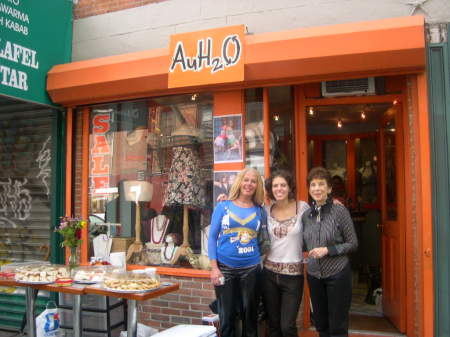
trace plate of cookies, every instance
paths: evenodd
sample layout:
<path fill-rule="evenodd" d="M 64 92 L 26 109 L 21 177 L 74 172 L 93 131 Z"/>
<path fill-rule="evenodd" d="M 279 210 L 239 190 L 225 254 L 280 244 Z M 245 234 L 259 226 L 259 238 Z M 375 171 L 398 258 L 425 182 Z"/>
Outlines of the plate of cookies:
<path fill-rule="evenodd" d="M 147 292 L 156 289 L 160 287 L 160 283 L 159 278 L 153 274 L 151 276 L 145 273 L 123 272 L 118 272 L 116 273 L 112 273 L 106 276 L 103 281 L 102 287 L 106 290 L 115 292 L 126 293 Z"/>

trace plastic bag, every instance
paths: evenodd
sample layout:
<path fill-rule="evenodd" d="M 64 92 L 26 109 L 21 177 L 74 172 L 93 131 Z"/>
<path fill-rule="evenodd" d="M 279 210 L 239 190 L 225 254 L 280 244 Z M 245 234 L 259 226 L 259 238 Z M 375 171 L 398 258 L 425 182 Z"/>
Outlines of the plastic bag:
<path fill-rule="evenodd" d="M 381 314 L 383 313 L 382 300 L 382 288 L 378 288 L 373 291 L 373 295 L 375 300 L 376 311 Z"/>
<path fill-rule="evenodd" d="M 36 337 L 49 337 L 62 336 L 62 330 L 60 327 L 60 319 L 58 309 L 54 301 L 48 302 L 45 310 L 41 314 L 36 317 Z"/>

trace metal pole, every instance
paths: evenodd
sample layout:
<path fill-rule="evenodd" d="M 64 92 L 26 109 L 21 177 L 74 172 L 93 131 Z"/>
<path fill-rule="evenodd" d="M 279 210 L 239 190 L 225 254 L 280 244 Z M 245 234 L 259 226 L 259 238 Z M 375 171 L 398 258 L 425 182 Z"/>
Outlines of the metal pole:
<path fill-rule="evenodd" d="M 35 337 L 36 335 L 35 311 L 35 295 L 37 292 L 37 290 L 30 287 L 26 287 L 26 313 L 27 323 L 28 327 L 27 332 L 28 337 Z"/>
<path fill-rule="evenodd" d="M 127 322 L 128 326 L 127 333 L 127 337 L 137 337 L 137 301 L 135 300 L 128 300 L 128 309 Z"/>
<path fill-rule="evenodd" d="M 74 319 L 73 324 L 73 329 L 74 337 L 81 337 L 82 335 L 82 330 L 81 309 L 81 296 L 80 294 L 76 294 L 74 295 L 73 308 Z"/>

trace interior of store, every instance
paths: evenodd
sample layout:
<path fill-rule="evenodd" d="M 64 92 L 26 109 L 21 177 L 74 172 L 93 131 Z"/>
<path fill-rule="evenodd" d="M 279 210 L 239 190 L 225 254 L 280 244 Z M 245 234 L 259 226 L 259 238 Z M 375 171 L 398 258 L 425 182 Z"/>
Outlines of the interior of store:
<path fill-rule="evenodd" d="M 397 219 L 396 190 L 396 164 L 395 160 L 396 142 L 395 116 L 398 109 L 397 102 L 386 102 L 369 104 L 330 104 L 307 106 L 306 113 L 308 161 L 308 170 L 317 166 L 323 166 L 329 170 L 333 179 L 333 197 L 348 208 L 352 217 L 358 237 L 359 245 L 358 251 L 350 255 L 353 274 L 353 288 L 350 323 L 350 329 L 354 331 L 372 331 L 395 334 L 399 331 L 383 316 L 382 295 L 382 210 L 381 203 L 385 200 L 387 219 Z M 269 94 L 271 122 L 271 134 L 276 142 L 270 169 L 281 168 L 294 170 L 296 163 L 285 158 L 295 158 L 293 146 L 295 140 L 294 95 L 292 86 L 270 88 Z M 385 183 L 383 187 L 380 182 L 382 173 Z"/>
<path fill-rule="evenodd" d="M 346 206 L 350 212 L 359 241 L 358 251 L 350 255 L 353 275 L 353 287 L 350 328 L 354 330 L 365 330 L 389 332 L 396 332 L 396 328 L 383 318 L 382 297 L 381 239 L 382 231 L 380 185 L 380 146 L 384 146 L 385 172 L 388 183 L 386 191 L 390 212 L 396 213 L 395 196 L 395 163 L 393 154 L 395 150 L 395 126 L 394 121 L 395 107 L 390 103 L 312 106 L 307 107 L 308 151 L 308 167 L 323 166 L 331 172 L 333 184 L 332 196 Z M 380 144 L 380 132 L 383 132 L 384 144 Z"/>

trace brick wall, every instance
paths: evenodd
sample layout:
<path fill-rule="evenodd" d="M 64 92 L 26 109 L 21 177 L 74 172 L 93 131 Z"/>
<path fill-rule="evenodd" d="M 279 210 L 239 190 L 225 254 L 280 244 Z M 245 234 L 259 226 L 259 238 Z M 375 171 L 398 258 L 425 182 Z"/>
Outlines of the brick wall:
<path fill-rule="evenodd" d="M 180 324 L 201 324 L 203 315 L 204 316 L 212 313 L 208 306 L 215 298 L 214 290 L 209 279 L 171 276 L 161 276 L 161 281 L 178 282 L 181 288 L 178 291 L 162 296 L 156 299 L 138 303 L 138 322 L 152 327 L 161 330 Z"/>
<path fill-rule="evenodd" d="M 108 13 L 141 6 L 151 3 L 161 2 L 167 0 L 79 0 L 74 6 L 74 19 L 78 19 L 96 15 Z"/>

